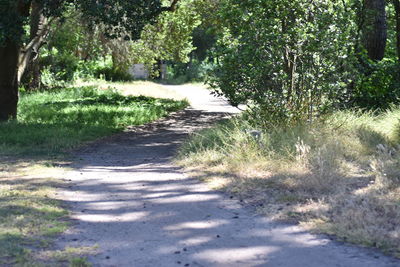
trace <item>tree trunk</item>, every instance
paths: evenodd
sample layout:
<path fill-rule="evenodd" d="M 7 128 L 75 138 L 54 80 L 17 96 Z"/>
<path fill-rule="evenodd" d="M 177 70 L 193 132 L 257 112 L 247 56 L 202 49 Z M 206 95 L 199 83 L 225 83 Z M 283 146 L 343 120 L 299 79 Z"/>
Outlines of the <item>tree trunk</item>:
<path fill-rule="evenodd" d="M 293 99 L 293 95 L 296 90 L 295 88 L 296 86 L 295 74 L 296 70 L 296 65 L 297 55 L 291 50 L 292 46 L 293 48 L 295 43 L 291 42 L 289 44 L 284 47 L 283 48 L 283 70 L 286 74 L 287 76 L 287 80 L 286 84 L 287 88 L 287 94 L 286 99 L 289 104 Z M 287 33 L 288 29 L 294 22 L 294 18 L 292 15 L 287 18 L 288 19 L 284 19 L 281 21 L 282 33 Z"/>
<path fill-rule="evenodd" d="M 18 82 L 20 82 L 23 75 L 29 64 L 37 58 L 39 53 L 39 49 L 43 46 L 45 38 L 49 31 L 49 22 L 47 18 L 43 14 L 43 6 L 35 1 L 32 1 L 32 5 L 30 17 L 30 40 L 28 44 L 23 48 L 20 54 L 19 60 L 18 73 Z"/>
<path fill-rule="evenodd" d="M 5 121 L 16 118 L 17 114 L 18 94 L 18 70 L 20 55 L 20 51 L 23 28 L 22 20 L 16 17 L 16 28 L 20 28 L 21 36 L 7 36 L 4 42 L 0 44 L 0 121 Z M 31 1 L 19 0 L 14 6 L 16 13 L 21 17 L 25 17 L 29 16 Z"/>
<path fill-rule="evenodd" d="M 368 55 L 371 60 L 378 61 L 382 60 L 384 56 L 385 52 L 386 45 L 387 39 L 387 27 L 385 7 L 385 0 L 364 0 L 363 14 L 364 18 L 362 28 L 362 42 L 364 47 L 367 51 Z"/>
<path fill-rule="evenodd" d="M 396 44 L 398 60 L 400 61 L 400 0 L 393 0 L 393 2 L 395 9 L 396 28 Z"/>
<path fill-rule="evenodd" d="M 16 41 L 7 40 L 3 46 L 0 46 L 0 57 L 1 61 L 0 66 L 0 121 L 5 121 L 11 119 L 15 119 L 17 114 L 18 92 L 18 82 L 17 78 L 18 68 L 19 50 L 19 45 Z"/>
<path fill-rule="evenodd" d="M 27 67 L 23 76 L 23 78 L 20 84 L 23 83 L 24 86 L 27 91 L 33 91 L 37 89 L 40 89 L 41 81 L 41 68 L 40 61 L 41 60 L 37 59 L 31 62 Z"/>

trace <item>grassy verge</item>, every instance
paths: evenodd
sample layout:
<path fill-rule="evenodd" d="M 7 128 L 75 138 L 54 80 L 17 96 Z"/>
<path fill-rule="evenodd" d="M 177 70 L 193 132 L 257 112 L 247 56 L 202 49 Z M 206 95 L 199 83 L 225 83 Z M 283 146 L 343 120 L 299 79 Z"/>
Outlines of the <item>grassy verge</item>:
<path fill-rule="evenodd" d="M 0 266 L 42 266 L 46 264 L 52 266 L 64 266 L 68 264 L 72 266 L 90 266 L 82 256 L 95 252 L 95 248 L 67 248 L 61 251 L 54 251 L 52 247 L 52 241 L 56 235 L 62 232 L 68 227 L 67 218 L 68 213 L 62 202 L 56 199 L 57 189 L 66 186 L 60 178 L 64 170 L 60 168 L 54 167 L 55 160 L 61 160 L 64 151 L 75 147 L 86 142 L 121 131 L 128 125 L 137 125 L 146 123 L 164 116 L 173 111 L 179 110 L 187 105 L 185 101 L 176 101 L 168 99 L 158 99 L 142 96 L 124 96 L 114 90 L 102 90 L 91 87 L 81 87 L 54 91 L 40 92 L 21 95 L 18 120 L 0 124 Z"/>
<path fill-rule="evenodd" d="M 288 127 L 272 126 L 268 129 L 254 129 L 244 118 L 236 118 L 195 134 L 181 149 L 178 162 L 192 171 L 192 174 L 211 183 L 214 187 L 221 188 L 258 207 L 259 211 L 280 220 L 288 220 L 300 223 L 311 230 L 335 235 L 342 240 L 366 246 L 376 247 L 400 258 L 400 148 L 398 144 L 400 129 L 400 109 L 395 109 L 383 114 L 377 115 L 354 112 L 338 112 L 313 123 Z"/>
<path fill-rule="evenodd" d="M 154 120 L 166 115 L 170 112 L 178 110 L 186 106 L 186 102 L 167 99 L 158 99 L 142 96 L 124 96 L 113 90 L 99 90 L 92 87 L 81 87 L 61 90 L 22 95 L 20 102 L 18 121 L 0 124 L 0 156 L 11 155 L 31 155 L 59 153 L 64 150 L 74 147 L 86 141 L 93 140 L 123 130 L 126 126 L 143 124 Z"/>
<path fill-rule="evenodd" d="M 12 160 L 2 158 L 0 165 L 0 266 L 78 266 L 82 267 L 91 266 L 84 258 L 88 255 L 96 253 L 97 247 L 68 247 L 62 250 L 54 250 L 53 241 L 56 236 L 66 230 L 69 224 L 67 207 L 58 199 L 56 189 L 63 188 L 69 186 L 61 178 L 65 170 L 57 167 L 46 167 L 46 162 L 19 160 L 14 158 Z"/>
<path fill-rule="evenodd" d="M 54 198 L 54 187 L 59 187 L 64 185 L 58 180 L 54 180 L 47 176 L 39 179 L 33 175 L 28 176 L 25 172 L 34 173 L 39 167 L 32 164 L 22 163 L 15 163 L 8 165 L 3 162 L 1 165 L 0 182 L 0 266 L 17 265 L 26 265 L 33 264 L 35 255 L 34 254 L 35 249 L 43 250 L 48 248 L 51 243 L 52 237 L 66 229 L 67 223 L 63 218 L 67 215 L 67 211 L 62 207 L 61 203 Z M 18 169 L 18 173 L 14 172 Z"/>

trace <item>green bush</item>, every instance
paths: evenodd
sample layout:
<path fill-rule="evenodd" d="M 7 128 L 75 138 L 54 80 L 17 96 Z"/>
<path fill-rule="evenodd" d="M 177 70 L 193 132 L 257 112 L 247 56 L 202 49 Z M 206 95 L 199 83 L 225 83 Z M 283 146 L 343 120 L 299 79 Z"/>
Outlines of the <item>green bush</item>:
<path fill-rule="evenodd" d="M 371 61 L 368 68 L 360 78 L 357 83 L 353 98 L 354 105 L 365 109 L 387 109 L 393 104 L 400 104 L 400 64 L 392 60 L 385 60 L 376 63 Z"/>
<path fill-rule="evenodd" d="M 79 68 L 80 64 L 80 59 L 74 55 L 70 53 L 66 52 L 61 52 L 55 48 L 51 48 L 53 49 L 43 51 L 43 54 L 40 59 L 41 73 L 41 85 L 47 88 L 55 88 L 64 86 L 65 84 L 74 80 L 75 79 L 75 75 Z"/>
<path fill-rule="evenodd" d="M 132 81 L 133 79 L 132 75 L 127 72 L 127 71 L 119 69 L 109 65 L 106 65 L 106 66 L 98 68 L 95 72 L 95 76 L 98 78 L 103 78 L 107 81 L 111 81 L 115 82 L 120 81 Z"/>
<path fill-rule="evenodd" d="M 198 60 L 194 59 L 189 63 L 170 63 L 167 68 L 167 82 L 175 84 L 181 84 L 189 82 L 202 82 L 206 80 L 207 74 L 214 68 L 214 63 L 207 59 L 203 61 Z"/>
<path fill-rule="evenodd" d="M 217 94 L 227 97 L 233 105 L 237 105 L 242 103 L 250 105 L 253 109 L 256 116 L 267 116 L 266 120 L 284 123 L 307 120 L 321 115 L 327 108 L 334 107 L 342 101 L 342 96 L 346 93 L 348 83 L 355 76 L 354 63 L 355 59 L 351 52 L 354 46 L 354 38 L 357 27 L 352 21 L 355 15 L 352 10 L 348 9 L 345 2 L 320 1 L 311 3 L 303 0 L 291 0 L 277 1 L 263 0 L 259 1 L 245 0 L 228 0 L 221 5 L 219 12 L 225 27 L 223 35 L 218 41 L 213 56 L 217 63 L 208 81 Z"/>

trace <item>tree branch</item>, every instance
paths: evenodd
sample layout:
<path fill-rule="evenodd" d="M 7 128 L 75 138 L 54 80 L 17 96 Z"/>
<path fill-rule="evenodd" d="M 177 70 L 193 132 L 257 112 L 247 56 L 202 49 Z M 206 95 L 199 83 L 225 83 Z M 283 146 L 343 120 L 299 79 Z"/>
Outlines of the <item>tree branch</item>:
<path fill-rule="evenodd" d="M 39 3 L 35 1 L 32 1 L 31 11 L 30 30 L 30 39 L 29 43 L 24 46 L 21 50 L 19 57 L 18 66 L 18 83 L 21 79 L 28 65 L 38 56 L 39 50 L 42 47 L 47 34 L 48 34 L 50 28 L 51 18 L 50 20 L 43 15 L 43 6 Z"/>
<path fill-rule="evenodd" d="M 164 7 L 163 6 L 162 11 L 167 11 L 174 12 L 176 10 L 178 2 L 180 1 L 178 0 L 172 0 L 172 2 L 170 6 L 168 7 Z"/>

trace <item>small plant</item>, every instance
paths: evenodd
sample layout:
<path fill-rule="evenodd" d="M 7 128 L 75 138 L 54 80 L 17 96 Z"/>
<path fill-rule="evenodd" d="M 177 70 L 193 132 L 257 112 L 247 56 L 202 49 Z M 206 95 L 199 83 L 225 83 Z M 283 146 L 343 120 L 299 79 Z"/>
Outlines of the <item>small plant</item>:
<path fill-rule="evenodd" d="M 70 260 L 70 267 L 90 267 L 93 265 L 86 260 L 88 259 L 83 258 L 74 258 Z"/>

